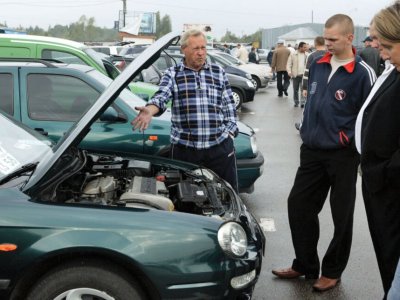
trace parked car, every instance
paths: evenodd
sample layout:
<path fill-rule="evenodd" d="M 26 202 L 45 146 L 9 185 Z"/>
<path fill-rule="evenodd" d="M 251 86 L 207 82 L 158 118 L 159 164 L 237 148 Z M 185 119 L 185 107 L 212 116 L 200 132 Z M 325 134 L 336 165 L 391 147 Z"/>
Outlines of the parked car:
<path fill-rule="evenodd" d="M 260 274 L 265 239 L 259 225 L 230 185 L 209 170 L 195 165 L 154 156 L 132 155 L 115 148 L 113 154 L 89 151 L 77 147 L 98 122 L 108 128 L 111 115 L 108 109 L 124 94 L 132 96 L 125 88 L 143 65 L 151 62 L 166 43 L 173 41 L 178 35 L 168 34 L 152 45 L 111 84 L 56 144 L 2 112 L 0 114 L 0 163 L 0 275 L 1 281 L 0 298 L 13 300 L 88 299 L 115 300 L 139 299 L 249 299 Z M 35 69 L 40 73 L 52 74 L 50 68 L 43 70 L 42 63 L 20 63 L 22 74 L 27 71 L 24 67 Z M 1 70 L 13 71 L 11 62 L 9 68 L 3 64 Z M 5 79 L 14 79 L 12 71 Z M 66 68 L 72 76 L 75 70 Z"/>
<path fill-rule="evenodd" d="M 1 108 L 12 116 L 30 127 L 47 135 L 54 141 L 58 141 L 72 125 L 88 108 L 113 80 L 89 66 L 70 64 L 71 65 L 49 63 L 45 61 L 39 64 L 31 64 L 17 61 L 13 63 L 8 59 L 0 59 L 0 78 Z M 92 126 L 91 131 L 81 145 L 85 149 L 107 151 L 113 153 L 116 149 L 130 153 L 142 153 L 164 155 L 168 154 L 170 145 L 170 133 L 171 119 L 170 110 L 159 117 L 153 118 L 150 126 L 145 132 L 133 131 L 130 122 L 138 115 L 135 106 L 143 106 L 147 103 L 126 89 L 115 102 L 109 110 L 115 115 L 113 122 L 97 122 Z M 252 192 L 254 188 L 254 182 L 262 175 L 264 160 L 263 156 L 257 149 L 254 130 L 239 121 L 239 134 L 235 141 L 239 182 L 239 191 L 244 192 Z"/>
<path fill-rule="evenodd" d="M 92 67 L 113 79 L 115 79 L 121 72 L 102 55 L 84 44 L 69 40 L 58 38 L 42 36 L 30 35 L 0 34 L 0 58 L 38 58 L 60 62 L 87 65 Z M 131 91 L 143 98 L 150 98 L 159 87 L 148 83 L 136 82 L 129 85 Z"/>
<path fill-rule="evenodd" d="M 254 83 L 251 74 L 235 66 L 230 62 L 220 56 L 215 54 L 212 50 L 214 48 L 207 48 L 207 62 L 210 63 L 214 63 L 219 65 L 224 69 L 226 73 L 235 75 L 240 76 L 253 81 L 253 85 Z M 180 48 L 179 46 L 171 46 L 165 50 L 169 53 L 179 54 L 181 53 Z"/>
<path fill-rule="evenodd" d="M 259 56 L 259 62 L 261 63 L 265 63 L 269 62 L 267 60 L 267 55 L 268 57 L 269 50 L 267 49 L 258 48 L 257 51 L 257 52 Z"/>
<path fill-rule="evenodd" d="M 142 71 L 140 75 L 136 78 L 134 80 L 151 83 L 160 82 L 163 71 L 169 67 L 174 66 L 183 58 L 183 54 L 172 53 L 168 54 L 162 53 L 161 55 L 152 66 L 147 69 Z M 255 88 L 252 82 L 248 79 L 235 75 L 228 73 L 226 73 L 229 82 L 231 86 L 233 98 L 235 102 L 236 109 L 239 109 L 243 103 L 249 102 L 254 100 Z M 135 56 L 111 56 L 110 59 L 117 67 L 123 70 L 126 66 L 134 60 Z"/>
<path fill-rule="evenodd" d="M 112 45 L 110 46 L 103 45 L 99 46 L 89 46 L 89 47 L 97 52 L 103 53 L 107 55 L 119 55 L 120 52 L 124 47 L 128 47 L 126 46 L 120 46 Z"/>
<path fill-rule="evenodd" d="M 218 50 L 214 50 L 214 53 L 222 57 L 228 61 L 233 65 L 251 74 L 252 80 L 257 90 L 259 88 L 263 88 L 267 87 L 269 82 L 271 81 L 272 75 L 270 67 L 263 64 L 245 63 L 233 56 L 227 53 Z"/>

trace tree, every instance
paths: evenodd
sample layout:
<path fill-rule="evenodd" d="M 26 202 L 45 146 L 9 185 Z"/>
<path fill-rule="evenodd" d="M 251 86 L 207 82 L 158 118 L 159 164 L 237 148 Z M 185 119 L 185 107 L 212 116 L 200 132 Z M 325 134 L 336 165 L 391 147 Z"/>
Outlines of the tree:
<path fill-rule="evenodd" d="M 164 15 L 160 20 L 160 16 L 159 12 L 157 12 L 156 17 L 156 37 L 157 39 L 172 31 L 172 29 L 171 20 L 169 15 Z"/>

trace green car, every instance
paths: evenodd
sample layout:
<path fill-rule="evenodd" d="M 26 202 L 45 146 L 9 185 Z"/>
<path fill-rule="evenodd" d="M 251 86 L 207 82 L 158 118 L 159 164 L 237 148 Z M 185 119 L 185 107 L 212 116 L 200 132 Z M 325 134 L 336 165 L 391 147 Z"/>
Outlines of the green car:
<path fill-rule="evenodd" d="M 79 64 L 91 66 L 102 73 L 113 79 L 115 79 L 121 72 L 101 54 L 97 52 L 93 49 L 81 43 L 65 39 L 44 36 L 9 34 L 0 34 L 0 58 L 34 58 L 50 60 L 57 62 Z M 149 98 L 154 94 L 158 87 L 152 84 L 141 82 L 133 82 L 128 86 L 132 92 L 144 98 Z"/>
<path fill-rule="evenodd" d="M 25 36 L 0 34 L 0 58 L 40 58 L 74 64 L 68 67 L 69 71 L 65 71 L 60 68 L 53 68 L 51 63 L 47 66 L 29 71 L 28 66 L 23 68 L 23 77 L 19 77 L 16 65 L 13 69 L 2 69 L 0 76 L 11 77 L 11 85 L 5 85 L 3 93 L 9 94 L 11 88 L 16 91 L 13 99 L 0 103 L 8 108 L 8 113 L 18 120 L 37 130 L 49 135 L 54 140 L 58 140 L 71 125 L 111 82 L 107 77 L 114 79 L 121 73 L 109 60 L 103 58 L 92 49 L 80 43 L 63 39 L 48 37 L 24 35 Z M 143 101 L 124 92 L 119 100 L 113 106 L 120 118 L 111 123 L 97 122 L 92 130 L 91 134 L 83 141 L 82 147 L 90 149 L 110 150 L 119 149 L 129 152 L 165 155 L 169 152 L 170 114 L 165 112 L 162 117 L 154 118 L 150 128 L 143 134 L 132 132 L 129 122 L 136 116 L 135 106 L 146 105 Z M 263 174 L 264 156 L 257 150 L 255 133 L 251 127 L 239 122 L 239 135 L 235 140 L 235 145 L 238 171 L 239 191 L 243 193 L 250 193 L 254 191 L 254 182 Z M 43 72 L 43 74 L 55 74 L 60 76 L 42 75 L 48 79 L 49 84 L 45 84 L 42 92 L 40 87 L 37 92 L 41 93 L 45 91 L 47 85 L 51 85 L 53 96 L 58 103 L 60 112 L 56 114 L 46 112 L 46 103 L 42 103 L 43 112 L 31 112 L 29 106 L 29 98 L 39 85 L 31 84 L 33 91 L 29 90 L 29 78 L 42 77 L 38 75 L 29 75 L 33 72 Z M 150 98 L 158 88 L 154 85 L 137 81 L 131 82 L 129 88 L 142 98 Z M 73 68 L 78 69 L 86 74 L 80 75 L 69 75 Z M 76 110 L 72 115 L 68 112 L 72 109 Z M 93 66 L 89 68 L 84 66 Z"/>
<path fill-rule="evenodd" d="M 46 62 L 15 62 L 0 59 L 0 108 L 16 119 L 56 141 L 61 137 L 111 83 L 111 79 L 89 66 L 57 64 Z M 116 151 L 123 151 L 127 153 L 140 153 L 153 154 L 165 156 L 169 151 L 171 118 L 169 110 L 160 117 L 154 118 L 147 130 L 143 132 L 133 131 L 130 122 L 138 115 L 135 106 L 143 106 L 146 102 L 125 89 L 111 106 L 107 112 L 108 119 L 100 120 L 93 125 L 89 134 L 82 142 L 81 147 L 85 149 L 108 151 L 112 153 Z M 254 131 L 249 127 L 240 122 L 239 127 L 240 132 L 235 141 L 236 149 L 240 191 L 249 192 L 253 190 L 254 183 L 262 173 L 264 160 L 262 154 L 256 150 Z"/>
<path fill-rule="evenodd" d="M 265 239 L 261 228 L 231 186 L 210 170 L 198 166 L 153 155 L 134 154 L 115 148 L 112 154 L 99 151 L 85 150 L 77 146 L 100 125 L 106 131 L 111 124 L 108 120 L 122 117 L 124 113 L 112 105 L 124 103 L 122 94 L 132 95 L 125 87 L 145 63 L 153 60 L 157 52 L 180 36 L 172 33 L 155 43 L 133 64 L 118 77 L 86 110 L 70 128 L 66 128 L 62 137 L 57 143 L 16 120 L 4 112 L 0 112 L 0 299 L 19 300 L 87 299 L 96 300 L 189 299 L 250 299 L 261 270 Z M 1 70 L 23 73 L 29 69 L 37 69 L 28 75 L 51 73 L 42 63 L 17 63 L 21 68 L 13 69 L 14 61 L 7 68 L 2 62 Z M 77 69 L 63 68 L 72 78 Z M 47 106 L 57 114 L 56 106 Z M 15 103 L 15 110 L 25 110 Z M 24 89 L 11 91 L 26 93 Z M 86 67 L 89 72 L 98 72 Z M 55 70 L 62 69 L 54 65 Z M 61 122 L 48 120 L 56 124 Z"/>

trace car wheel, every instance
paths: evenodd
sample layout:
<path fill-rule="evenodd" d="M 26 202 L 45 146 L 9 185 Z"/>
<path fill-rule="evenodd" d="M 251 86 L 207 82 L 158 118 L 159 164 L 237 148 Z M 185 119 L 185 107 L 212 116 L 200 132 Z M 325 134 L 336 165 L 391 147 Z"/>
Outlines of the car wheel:
<path fill-rule="evenodd" d="M 238 109 L 242 106 L 243 100 L 243 94 L 237 89 L 236 88 L 232 88 L 232 94 L 234 101 L 236 109 Z"/>
<path fill-rule="evenodd" d="M 71 299 L 104 300 L 147 299 L 133 278 L 122 269 L 110 264 L 94 260 L 92 261 L 75 261 L 63 266 L 60 266 L 41 277 L 28 294 L 26 300 L 67 300 Z"/>
<path fill-rule="evenodd" d="M 256 92 L 259 88 L 261 84 L 260 80 L 259 79 L 259 78 L 254 75 L 252 75 L 252 79 L 251 80 L 254 86 L 255 86 L 255 87 Z"/>

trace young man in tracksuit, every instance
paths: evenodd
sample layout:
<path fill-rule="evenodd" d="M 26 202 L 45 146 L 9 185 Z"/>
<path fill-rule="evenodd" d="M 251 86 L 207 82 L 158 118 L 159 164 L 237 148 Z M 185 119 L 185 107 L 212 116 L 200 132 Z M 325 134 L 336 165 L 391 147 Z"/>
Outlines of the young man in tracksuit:
<path fill-rule="evenodd" d="M 325 291 L 336 286 L 347 264 L 351 248 L 353 219 L 356 191 L 357 170 L 359 162 L 359 156 L 354 145 L 354 132 L 357 115 L 371 88 L 376 77 L 372 69 L 356 55 L 352 45 L 354 34 L 354 27 L 352 19 L 345 15 L 340 14 L 332 16 L 325 24 L 324 37 L 328 52 L 322 57 L 311 64 L 308 91 L 308 98 L 305 106 L 303 122 L 300 132 L 303 143 L 300 149 L 300 163 L 293 186 L 288 199 L 288 212 L 293 244 L 296 256 L 290 268 L 273 270 L 273 274 L 281 278 L 296 278 L 302 276 L 315 279 L 319 278 L 313 286 L 316 291 Z M 321 268 L 317 250 L 319 235 L 319 224 L 318 215 L 323 205 L 330 190 L 330 203 L 334 227 L 334 235 L 322 261 Z"/>

